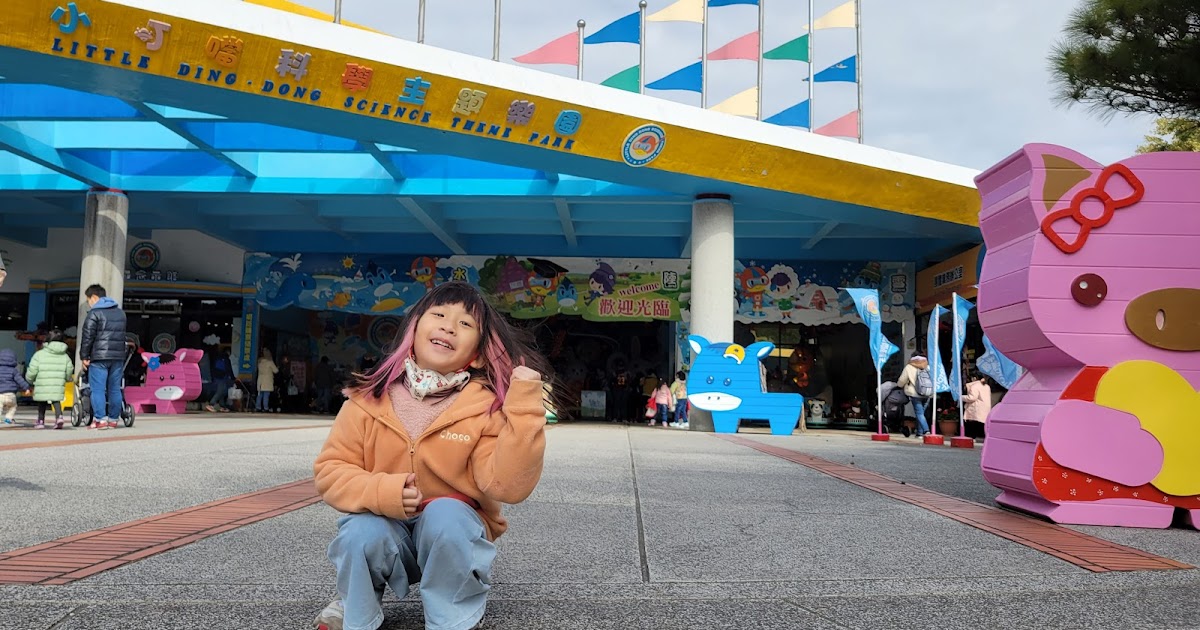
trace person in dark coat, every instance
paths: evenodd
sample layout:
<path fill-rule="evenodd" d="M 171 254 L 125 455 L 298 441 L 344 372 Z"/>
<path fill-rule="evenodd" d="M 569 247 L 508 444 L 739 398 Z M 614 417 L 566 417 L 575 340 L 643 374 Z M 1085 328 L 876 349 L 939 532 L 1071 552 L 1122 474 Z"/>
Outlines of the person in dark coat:
<path fill-rule="evenodd" d="M 17 393 L 30 390 L 30 385 L 25 379 L 18 368 L 18 362 L 13 350 L 3 348 L 0 352 L 0 413 L 5 424 L 13 424 L 17 408 Z"/>
<path fill-rule="evenodd" d="M 91 389 L 92 408 L 97 421 L 88 428 L 107 429 L 116 427 L 123 405 L 122 381 L 126 356 L 126 315 L 115 301 L 107 297 L 106 290 L 101 285 L 93 284 L 84 291 L 90 309 L 85 317 L 81 330 L 79 354 L 84 367 L 88 369 L 88 382 Z"/>

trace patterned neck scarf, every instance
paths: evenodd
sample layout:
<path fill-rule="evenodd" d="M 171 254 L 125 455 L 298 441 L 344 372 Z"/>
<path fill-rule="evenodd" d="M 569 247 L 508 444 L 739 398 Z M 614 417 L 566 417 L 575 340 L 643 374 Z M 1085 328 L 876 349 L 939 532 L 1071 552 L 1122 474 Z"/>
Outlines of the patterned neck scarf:
<path fill-rule="evenodd" d="M 405 367 L 407 378 L 407 385 L 413 398 L 419 401 L 428 396 L 440 395 L 462 387 L 469 381 L 471 376 L 468 370 L 464 369 L 449 375 L 444 375 L 432 370 L 424 369 L 418 366 L 411 356 L 405 359 Z"/>

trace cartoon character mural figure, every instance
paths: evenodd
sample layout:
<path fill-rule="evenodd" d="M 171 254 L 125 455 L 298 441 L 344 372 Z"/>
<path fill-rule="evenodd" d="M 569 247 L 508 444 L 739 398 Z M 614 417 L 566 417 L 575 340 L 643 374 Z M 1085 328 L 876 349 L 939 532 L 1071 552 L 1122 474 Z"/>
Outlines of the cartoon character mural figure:
<path fill-rule="evenodd" d="M 719 433 L 736 433 L 741 419 L 768 420 L 772 434 L 789 436 L 795 430 L 803 409 L 804 396 L 793 393 L 767 393 L 762 391 L 759 363 L 775 349 L 772 342 L 757 342 L 745 348 L 737 344 L 711 343 L 700 335 L 690 335 L 687 340 L 696 356 L 688 380 L 688 400 L 695 407 L 712 413 L 715 431 Z"/>
<path fill-rule="evenodd" d="M 142 358 L 146 361 L 147 369 L 145 384 L 138 386 L 126 387 L 124 394 L 125 401 L 137 412 L 144 412 L 150 409 L 159 414 L 183 414 L 186 410 L 186 403 L 198 398 L 203 388 L 199 365 L 204 353 L 201 349 L 180 349 L 174 354 L 141 353 Z"/>
<path fill-rule="evenodd" d="M 1027 146 L 976 178 L 982 201 L 980 221 L 987 248 L 982 268 L 978 305 L 980 322 L 996 348 L 1028 370 L 988 417 L 989 432 L 980 463 L 986 480 L 1002 490 L 996 502 L 1062 523 L 1167 528 L 1178 510 L 1192 527 L 1200 528 L 1200 377 L 1200 259 L 1195 252 L 1200 223 L 1200 153 L 1148 153 L 1105 166 L 1067 148 L 1038 144 Z"/>
<path fill-rule="evenodd" d="M 430 257 L 420 257 L 413 260 L 409 273 L 410 277 L 415 281 L 423 285 L 428 290 L 432 290 L 436 285 L 436 275 L 437 265 L 436 260 Z"/>
<path fill-rule="evenodd" d="M 557 302 L 560 308 L 565 309 L 571 309 L 576 305 L 578 294 L 577 289 L 570 279 L 564 277 L 559 285 L 557 295 Z"/>
<path fill-rule="evenodd" d="M 776 266 L 771 275 L 768 293 L 775 303 L 776 308 L 780 311 L 780 321 L 790 321 L 792 316 L 796 286 L 791 275 Z"/>
<path fill-rule="evenodd" d="M 526 286 L 532 298 L 532 305 L 536 308 L 545 308 L 546 297 L 556 293 L 560 276 L 569 270 L 551 261 L 543 259 L 529 258 L 529 262 L 533 267 L 526 281 Z"/>
<path fill-rule="evenodd" d="M 616 281 L 616 274 L 613 268 L 608 263 L 600 262 L 589 278 L 589 293 L 583 304 L 589 306 L 598 298 L 612 294 L 614 290 Z"/>
<path fill-rule="evenodd" d="M 742 293 L 750 299 L 752 308 L 751 316 L 765 317 L 766 313 L 763 308 L 764 296 L 768 283 L 766 272 L 760 267 L 752 266 L 742 270 L 738 277 Z"/>

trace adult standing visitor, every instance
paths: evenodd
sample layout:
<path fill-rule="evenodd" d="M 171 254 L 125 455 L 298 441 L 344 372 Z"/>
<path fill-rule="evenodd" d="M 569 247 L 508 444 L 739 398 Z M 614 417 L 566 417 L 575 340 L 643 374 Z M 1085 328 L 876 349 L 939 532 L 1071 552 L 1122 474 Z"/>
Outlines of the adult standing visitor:
<path fill-rule="evenodd" d="M 84 290 L 89 309 L 81 328 L 79 355 L 83 365 L 88 371 L 88 382 L 91 389 L 92 410 L 97 420 L 89 427 L 102 430 L 116 427 L 123 408 L 123 396 L 122 385 L 127 350 L 126 333 L 127 321 L 125 313 L 115 301 L 107 296 L 105 288 L 97 283 Z"/>

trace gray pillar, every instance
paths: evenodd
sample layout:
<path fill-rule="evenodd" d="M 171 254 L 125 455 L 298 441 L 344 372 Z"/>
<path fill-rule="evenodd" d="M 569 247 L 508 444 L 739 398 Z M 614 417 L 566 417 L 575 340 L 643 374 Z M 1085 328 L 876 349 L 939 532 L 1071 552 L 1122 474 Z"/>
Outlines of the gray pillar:
<path fill-rule="evenodd" d="M 88 308 L 84 292 L 91 284 L 99 284 L 105 288 L 107 295 L 119 304 L 123 303 L 124 275 L 127 241 L 128 217 L 128 197 L 123 193 L 111 191 L 92 191 L 87 194 L 82 249 L 83 253 L 80 277 L 78 322 L 81 327 Z"/>
<path fill-rule="evenodd" d="M 728 195 L 699 195 L 693 205 L 691 253 L 691 269 L 690 332 L 714 342 L 733 342 L 735 301 L 734 284 L 734 211 Z M 713 432 L 711 414 L 693 407 L 689 420 L 691 430 Z"/>

